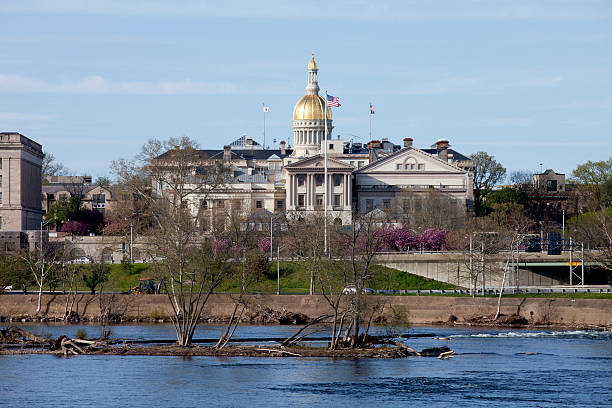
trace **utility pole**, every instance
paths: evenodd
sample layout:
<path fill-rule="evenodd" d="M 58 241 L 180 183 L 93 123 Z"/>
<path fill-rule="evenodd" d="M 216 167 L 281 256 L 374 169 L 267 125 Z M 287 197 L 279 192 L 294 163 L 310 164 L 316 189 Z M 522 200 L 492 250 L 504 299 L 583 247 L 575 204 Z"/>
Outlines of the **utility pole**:
<path fill-rule="evenodd" d="M 476 289 L 476 283 L 474 275 L 473 266 L 473 238 L 472 234 L 470 234 L 469 245 L 469 261 L 470 283 L 470 289 L 473 296 Z"/>
<path fill-rule="evenodd" d="M 484 239 L 481 243 L 481 252 L 482 272 L 482 291 L 483 297 L 484 297 L 486 293 L 485 276 L 485 262 L 484 243 Z"/>

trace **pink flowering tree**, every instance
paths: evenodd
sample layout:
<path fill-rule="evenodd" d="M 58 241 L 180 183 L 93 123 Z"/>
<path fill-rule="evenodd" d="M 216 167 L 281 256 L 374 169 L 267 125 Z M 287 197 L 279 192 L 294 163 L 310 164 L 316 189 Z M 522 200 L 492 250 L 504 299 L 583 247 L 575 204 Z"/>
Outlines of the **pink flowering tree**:
<path fill-rule="evenodd" d="M 63 224 L 60 231 L 63 232 L 69 233 L 73 235 L 85 235 L 88 230 L 88 224 L 82 221 L 68 221 Z"/>
<path fill-rule="evenodd" d="M 257 243 L 259 249 L 262 253 L 266 255 L 270 253 L 271 246 L 270 242 L 270 238 L 266 236 L 267 237 L 260 238 Z"/>

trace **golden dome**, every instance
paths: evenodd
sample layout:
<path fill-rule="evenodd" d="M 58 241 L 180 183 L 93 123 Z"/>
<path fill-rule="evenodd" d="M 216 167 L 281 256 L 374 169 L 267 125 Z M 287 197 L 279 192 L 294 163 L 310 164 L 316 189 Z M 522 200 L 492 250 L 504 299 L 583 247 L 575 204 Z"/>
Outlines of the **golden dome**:
<path fill-rule="evenodd" d="M 293 120 L 324 120 L 323 112 L 325 105 L 324 99 L 320 95 L 307 94 L 300 99 L 296 104 L 293 113 Z M 327 120 L 332 121 L 332 113 L 329 107 L 327 109 Z"/>
<path fill-rule="evenodd" d="M 309 71 L 313 71 L 318 70 L 317 65 L 314 59 L 314 53 L 312 53 L 312 57 L 308 65 L 308 69 Z"/>

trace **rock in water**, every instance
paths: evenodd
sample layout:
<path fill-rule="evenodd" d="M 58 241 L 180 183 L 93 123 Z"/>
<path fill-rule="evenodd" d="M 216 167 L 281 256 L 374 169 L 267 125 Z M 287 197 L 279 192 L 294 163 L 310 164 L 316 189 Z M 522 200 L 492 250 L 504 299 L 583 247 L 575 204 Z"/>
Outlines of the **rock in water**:
<path fill-rule="evenodd" d="M 441 354 L 450 351 L 450 348 L 443 346 L 445 347 L 440 347 L 426 348 L 420 351 L 421 356 L 426 357 L 437 357 Z"/>

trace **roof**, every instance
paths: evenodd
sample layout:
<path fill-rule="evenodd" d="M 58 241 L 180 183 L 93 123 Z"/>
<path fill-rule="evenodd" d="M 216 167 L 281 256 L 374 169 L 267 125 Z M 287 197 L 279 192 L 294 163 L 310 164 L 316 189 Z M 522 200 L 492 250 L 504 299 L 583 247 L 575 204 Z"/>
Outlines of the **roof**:
<path fill-rule="evenodd" d="M 452 149 L 448 149 L 448 153 L 450 157 L 451 153 L 453 157 L 453 160 L 458 161 L 465 161 L 472 160 L 472 159 Z M 430 148 L 428 149 L 419 149 L 421 150 L 432 155 L 437 155 L 437 150 L 434 148 Z"/>
<path fill-rule="evenodd" d="M 249 137 L 246 135 L 242 135 L 241 137 L 235 140 L 229 144 L 232 148 L 248 146 L 246 144 L 246 139 Z M 261 146 L 258 142 L 251 138 L 252 144 L 252 146 Z"/>
<path fill-rule="evenodd" d="M 557 175 L 566 175 L 563 173 L 557 173 L 552 169 L 547 169 L 542 173 L 536 173 L 536 175 L 547 175 L 551 173 L 553 173 Z"/>
<path fill-rule="evenodd" d="M 270 159 L 275 160 L 289 156 L 293 150 L 291 149 L 285 149 L 285 155 L 281 154 L 281 149 L 231 149 L 230 154 L 232 160 L 266 160 Z M 213 159 L 223 159 L 224 149 L 199 149 L 196 154 L 198 159 L 204 160 Z M 164 158 L 168 152 L 166 152 L 157 157 L 160 158 Z"/>
<path fill-rule="evenodd" d="M 460 168 L 455 164 L 442 160 L 436 155 L 429 154 L 423 149 L 419 149 L 415 147 L 407 147 L 384 156 L 355 171 L 357 173 L 362 173 L 367 171 L 374 167 L 379 165 L 409 150 L 427 157 L 451 168 L 457 171 L 465 172 L 465 170 Z"/>

